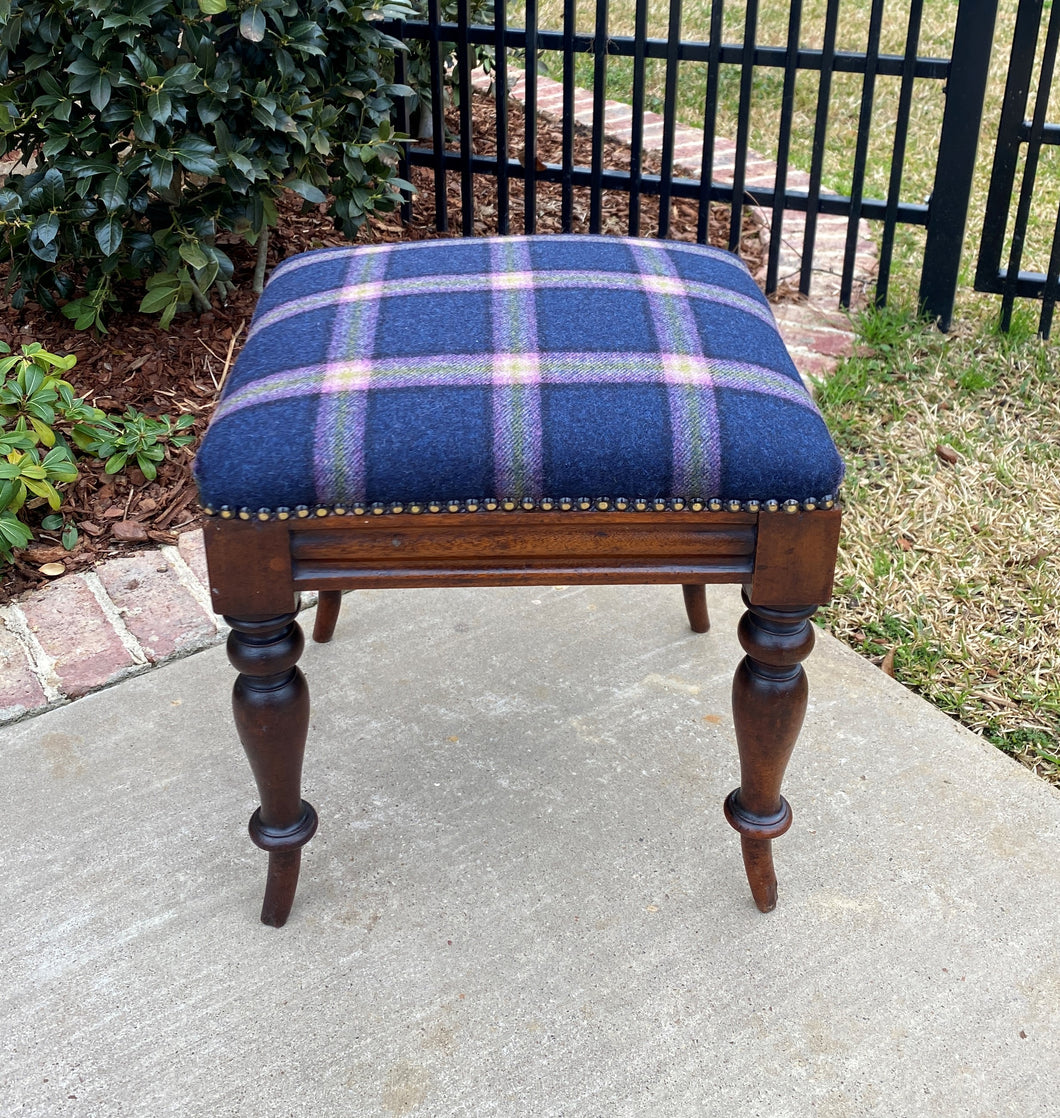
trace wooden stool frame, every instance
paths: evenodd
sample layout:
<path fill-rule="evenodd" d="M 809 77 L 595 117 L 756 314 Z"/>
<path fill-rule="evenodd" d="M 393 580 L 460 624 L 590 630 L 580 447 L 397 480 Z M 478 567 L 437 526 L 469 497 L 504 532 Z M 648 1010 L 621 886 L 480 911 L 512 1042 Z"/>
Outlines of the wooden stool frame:
<path fill-rule="evenodd" d="M 725 816 L 740 835 L 746 872 L 757 907 L 764 913 L 775 908 L 777 889 L 770 843 L 790 827 L 791 810 L 779 789 L 806 710 L 807 684 L 801 663 L 813 648 L 812 613 L 830 599 L 841 515 L 832 501 L 778 503 L 584 500 L 377 506 L 352 509 L 224 510 L 206 520 L 205 537 L 213 606 L 232 626 L 227 653 L 238 674 L 233 693 L 234 720 L 257 784 L 261 805 L 250 820 L 250 838 L 270 855 L 261 921 L 279 927 L 289 916 L 297 885 L 302 847 L 316 831 L 317 814 L 301 797 L 301 776 L 309 718 L 309 690 L 297 663 L 305 644 L 296 617 L 300 590 L 320 590 L 314 639 L 329 641 L 337 621 L 342 590 L 366 588 L 668 583 L 682 584 L 690 624 L 697 633 L 709 629 L 705 584 L 742 583 L 746 609 L 738 629 L 745 656 L 735 671 L 732 712 L 740 757 L 740 786 L 725 799 Z"/>

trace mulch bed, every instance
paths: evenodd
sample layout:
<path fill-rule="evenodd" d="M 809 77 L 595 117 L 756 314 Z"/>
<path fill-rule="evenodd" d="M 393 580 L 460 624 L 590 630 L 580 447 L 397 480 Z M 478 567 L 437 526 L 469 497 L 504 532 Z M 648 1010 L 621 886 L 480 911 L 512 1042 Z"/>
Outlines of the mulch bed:
<path fill-rule="evenodd" d="M 108 334 L 75 331 L 69 321 L 28 304 L 21 311 L 0 307 L 0 338 L 14 348 L 35 341 L 54 353 L 77 355 L 77 364 L 67 375 L 78 394 L 114 414 L 130 405 L 150 415 L 190 413 L 196 417 L 195 434 L 202 435 L 230 363 L 237 354 L 256 301 L 250 289 L 255 250 L 233 238 L 228 245 L 218 238 L 235 263 L 236 294 L 223 306 L 215 297 L 210 313 L 179 316 L 166 332 L 154 320 L 135 311 L 141 293 L 131 293 L 128 311 L 107 319 Z M 66 552 L 56 535 L 35 527 L 48 508 L 29 510 L 38 540 L 0 570 L 0 603 L 49 581 L 39 567 L 58 562 L 68 571 L 88 569 L 109 556 L 148 545 L 175 542 L 178 533 L 195 526 L 200 518 L 190 466 L 194 446 L 171 453 L 151 483 L 136 468 L 108 477 L 101 463 L 81 458 L 79 479 L 67 488 L 62 511 L 80 527 L 79 543 Z M 308 206 L 291 193 L 280 200 L 280 221 L 269 237 L 269 268 L 298 251 L 346 243 L 321 206 Z M 412 222 L 404 226 L 396 215 L 382 215 L 363 231 L 361 241 L 421 240 L 440 236 L 434 225 L 433 174 L 419 167 L 412 176 L 419 192 L 414 202 Z M 480 175 L 475 181 L 475 234 L 496 233 L 495 180 Z M 496 152 L 493 99 L 479 95 L 474 111 L 474 149 L 482 155 Z M 538 183 L 537 232 L 560 232 L 561 196 L 559 184 Z M 754 275 L 761 269 L 766 251 L 757 219 L 744 216 L 740 251 Z M 628 231 L 628 197 L 612 190 L 603 195 L 603 232 L 621 235 Z M 695 241 L 697 210 L 693 202 L 678 200 L 671 205 L 671 238 Z M 539 158 L 548 163 L 560 163 L 559 125 L 544 116 L 539 121 Z M 710 241 L 723 246 L 729 238 L 728 208 L 713 207 L 710 219 Z M 523 183 L 510 181 L 510 230 L 521 231 L 523 221 Z M 460 230 L 460 182 L 454 174 L 447 181 L 451 234 Z M 574 191 L 574 232 L 588 232 L 588 191 Z M 628 169 L 628 147 L 610 141 L 605 146 L 605 166 Z M 658 203 L 642 199 L 641 236 L 657 233 Z M 520 105 L 510 102 L 509 117 L 512 150 L 518 149 L 524 123 Z M 588 130 L 575 130 L 575 164 L 587 166 L 591 156 Z M 658 172 L 658 160 L 646 157 L 645 171 Z"/>

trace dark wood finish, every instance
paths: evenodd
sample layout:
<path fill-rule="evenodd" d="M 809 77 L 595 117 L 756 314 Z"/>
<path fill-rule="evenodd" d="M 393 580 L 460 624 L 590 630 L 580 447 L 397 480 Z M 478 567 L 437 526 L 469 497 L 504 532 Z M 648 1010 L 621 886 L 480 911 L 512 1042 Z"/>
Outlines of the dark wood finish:
<path fill-rule="evenodd" d="M 682 588 L 685 606 L 690 626 L 694 632 L 701 634 L 708 632 L 710 627 L 709 615 L 704 584 L 683 584 Z"/>
<path fill-rule="evenodd" d="M 223 615 L 260 619 L 291 611 L 295 607 L 296 593 L 292 579 L 290 533 L 286 522 L 274 521 L 262 522 L 208 518 L 203 527 L 212 604 L 215 611 Z"/>
<path fill-rule="evenodd" d="M 262 806 L 250 821 L 252 839 L 269 853 L 269 873 L 262 920 L 279 927 L 288 917 L 297 883 L 301 848 L 316 829 L 316 814 L 300 797 L 301 772 L 308 721 L 308 692 L 297 663 L 303 640 L 295 618 L 297 590 L 320 590 L 315 639 L 328 641 L 338 618 L 341 590 L 378 587 L 668 583 L 682 584 L 689 623 L 696 633 L 709 629 L 705 584 L 742 583 L 748 608 L 738 630 L 746 656 L 737 669 L 733 687 L 734 718 L 740 755 L 741 784 L 726 800 L 725 815 L 740 834 L 746 871 L 757 906 L 767 912 L 777 903 L 771 841 L 789 828 L 792 814 L 779 789 L 806 709 L 806 678 L 800 664 L 814 645 L 809 616 L 830 597 L 839 528 L 839 510 L 735 512 L 597 510 L 439 512 L 326 515 L 277 520 L 210 519 L 205 534 L 213 602 L 233 626 L 228 653 L 239 673 L 234 692 L 235 720 L 258 786 Z"/>
<path fill-rule="evenodd" d="M 753 574 L 756 517 L 752 514 L 712 513 L 549 512 L 535 513 L 493 511 L 473 513 L 397 514 L 300 520 L 290 525 L 292 577 L 297 589 L 362 587 L 516 585 L 639 583 L 743 582 Z"/>
<path fill-rule="evenodd" d="M 735 673 L 732 696 L 734 721 L 740 758 L 741 784 L 724 802 L 726 818 L 740 834 L 746 872 L 756 904 L 763 913 L 776 907 L 777 885 L 771 849 L 772 839 L 784 834 L 791 825 L 792 811 L 779 790 L 806 711 L 808 688 L 801 662 L 813 649 L 814 633 L 810 620 L 816 605 L 794 610 L 778 610 L 752 603 L 745 587 L 744 600 L 748 607 L 739 624 L 738 635 L 746 654 Z"/>
<path fill-rule="evenodd" d="M 296 665 L 305 644 L 294 611 L 260 621 L 225 617 L 232 628 L 227 647 L 230 661 L 239 673 L 233 689 L 233 708 L 236 725 L 257 785 L 261 803 L 249 822 L 250 838 L 269 854 L 269 868 L 261 922 L 278 927 L 284 925 L 292 906 L 299 873 L 301 847 L 314 835 L 317 824 L 316 812 L 300 795 L 301 774 L 309 717 L 309 696 L 305 678 Z"/>
<path fill-rule="evenodd" d="M 312 639 L 317 643 L 326 643 L 331 640 L 340 614 L 342 601 L 342 592 L 338 590 L 323 590 L 319 593 Z"/>
<path fill-rule="evenodd" d="M 752 514 L 709 513 L 695 514 L 561 511 L 542 513 L 492 511 L 475 513 L 403 514 L 309 519 L 291 525 L 291 558 L 294 585 L 299 589 L 347 587 L 355 575 L 358 585 L 380 588 L 401 586 L 546 585 L 558 582 L 742 582 L 752 574 L 755 543 L 755 518 Z"/>
<path fill-rule="evenodd" d="M 758 526 L 751 596 L 756 603 L 783 608 L 796 608 L 809 603 L 824 605 L 831 599 L 840 526 L 840 509 L 762 515 Z"/>

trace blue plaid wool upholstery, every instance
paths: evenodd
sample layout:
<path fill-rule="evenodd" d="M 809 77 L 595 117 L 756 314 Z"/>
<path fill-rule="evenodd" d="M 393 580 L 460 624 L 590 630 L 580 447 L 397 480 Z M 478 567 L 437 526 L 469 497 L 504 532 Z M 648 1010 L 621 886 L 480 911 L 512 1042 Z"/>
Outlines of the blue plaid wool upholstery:
<path fill-rule="evenodd" d="M 553 497 L 720 498 L 727 500 L 812 499 L 835 493 L 844 471 L 838 453 L 778 334 L 769 306 L 738 258 L 722 250 L 659 240 L 556 235 L 435 241 L 319 250 L 292 257 L 277 268 L 261 299 L 200 451 L 195 472 L 204 506 L 258 509 L 377 502 Z"/>

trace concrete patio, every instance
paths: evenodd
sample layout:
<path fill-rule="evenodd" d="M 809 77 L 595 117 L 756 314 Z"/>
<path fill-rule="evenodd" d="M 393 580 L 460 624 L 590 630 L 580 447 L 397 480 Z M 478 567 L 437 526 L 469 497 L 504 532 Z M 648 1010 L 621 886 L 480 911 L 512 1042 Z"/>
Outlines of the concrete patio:
<path fill-rule="evenodd" d="M 1043 1115 L 1056 1113 L 1060 1074 L 1060 795 L 825 635 L 808 663 L 812 706 L 785 785 L 796 823 L 776 845 L 781 905 L 768 917 L 754 910 L 720 801 L 738 779 L 728 697 L 739 603 L 731 587 L 710 592 L 714 631 L 702 638 L 688 633 L 676 588 L 365 592 L 348 597 L 334 645 L 309 648 L 302 661 L 315 697 L 304 790 L 321 814 L 290 923 L 280 932 L 257 923 L 265 861 L 243 830 L 257 799 L 228 716 L 229 666 L 216 646 L 0 731 L 5 776 L 0 1019 L 0 1114 L 31 1116 L 533 1116 L 888 1115 Z"/>

